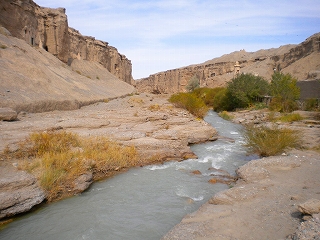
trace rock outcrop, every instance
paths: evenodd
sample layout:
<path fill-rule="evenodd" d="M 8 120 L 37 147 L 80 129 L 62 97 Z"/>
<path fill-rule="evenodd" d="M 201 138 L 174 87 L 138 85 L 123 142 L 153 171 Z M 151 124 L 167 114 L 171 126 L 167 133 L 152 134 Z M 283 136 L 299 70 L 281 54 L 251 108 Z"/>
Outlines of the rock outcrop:
<path fill-rule="evenodd" d="M 314 75 L 315 70 L 319 71 L 320 67 L 318 61 L 320 59 L 319 44 L 320 33 L 317 33 L 307 39 L 299 45 L 286 45 L 275 49 L 261 50 L 254 52 L 247 52 L 244 50 L 237 51 L 211 60 L 204 63 L 166 71 L 150 75 L 149 77 L 134 81 L 134 84 L 140 92 L 167 93 L 186 92 L 186 87 L 190 79 L 194 76 L 198 78 L 201 87 L 218 87 L 223 86 L 234 77 L 235 65 L 237 61 L 240 66 L 240 73 L 250 73 L 261 76 L 269 80 L 275 70 L 280 70 L 285 73 L 290 73 L 299 80 L 304 80 L 308 78 L 309 72 Z"/>
<path fill-rule="evenodd" d="M 17 119 L 17 112 L 10 108 L 0 108 L 0 121 L 12 121 Z"/>
<path fill-rule="evenodd" d="M 85 105 L 99 101 L 120 97 L 135 92 L 135 88 L 131 85 L 121 80 L 113 75 L 103 66 L 97 62 L 74 59 L 70 67 L 48 52 L 41 48 L 36 48 L 31 46 L 23 40 L 13 37 L 0 34 L 0 52 L 0 70 L 1 74 L 0 79 L 0 108 L 10 107 L 18 112 L 40 112 L 58 110 L 68 110 L 77 109 Z"/>
<path fill-rule="evenodd" d="M 63 62 L 71 64 L 73 59 L 78 59 L 91 61 L 95 61 L 103 66 L 111 73 L 120 79 L 131 84 L 132 76 L 132 68 L 131 61 L 118 52 L 116 48 L 109 46 L 107 42 L 99 41 L 92 37 L 84 36 L 77 31 L 69 27 L 67 18 L 64 7 L 55 9 L 40 7 L 31 0 L 16 0 L 10 1 L 6 0 L 0 2 L 0 24 L 11 32 L 12 36 L 25 40 L 29 44 L 33 46 L 38 46 L 46 50 L 57 57 Z"/>
<path fill-rule="evenodd" d="M 18 171 L 8 167 L 4 168 L 1 165 L 0 171 L 1 175 L 0 182 L 0 219 L 13 216 L 17 214 L 25 212 L 30 210 L 34 206 L 42 202 L 45 198 L 45 193 L 38 187 L 37 180 L 35 177 L 22 171 Z"/>

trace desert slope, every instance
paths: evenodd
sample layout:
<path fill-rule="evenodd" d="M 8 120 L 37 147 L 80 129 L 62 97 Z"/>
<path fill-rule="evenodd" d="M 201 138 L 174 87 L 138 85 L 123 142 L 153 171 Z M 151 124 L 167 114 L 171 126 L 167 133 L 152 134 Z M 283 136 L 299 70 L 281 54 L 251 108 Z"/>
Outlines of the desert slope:
<path fill-rule="evenodd" d="M 32 47 L 24 41 L 7 35 L 0 34 L 0 69 L 1 73 L 0 80 L 0 107 L 11 107 L 17 110 L 31 111 L 35 112 L 58 109 L 74 109 L 83 104 L 100 100 L 118 97 L 129 94 L 135 91 L 134 87 L 118 79 L 99 63 L 82 60 L 74 60 L 69 66 L 61 61 L 57 58 L 43 49 L 36 47 Z"/>

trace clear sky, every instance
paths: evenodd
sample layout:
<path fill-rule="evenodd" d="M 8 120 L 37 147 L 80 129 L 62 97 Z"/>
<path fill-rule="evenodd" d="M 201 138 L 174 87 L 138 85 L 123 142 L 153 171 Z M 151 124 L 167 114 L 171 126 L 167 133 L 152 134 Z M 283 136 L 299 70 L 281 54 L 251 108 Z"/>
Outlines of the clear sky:
<path fill-rule="evenodd" d="M 249 52 L 276 47 L 287 44 L 296 44 L 301 42 L 311 35 L 320 31 L 320 0 L 186 0 L 54 0 L 34 0 L 39 5 L 45 7 L 65 7 L 68 18 L 69 26 L 78 30 L 84 35 L 91 36 L 104 41 L 117 48 L 120 53 L 126 55 L 132 62 L 134 79 L 145 77 L 158 72 L 203 62 L 222 55 L 243 49 Z"/>

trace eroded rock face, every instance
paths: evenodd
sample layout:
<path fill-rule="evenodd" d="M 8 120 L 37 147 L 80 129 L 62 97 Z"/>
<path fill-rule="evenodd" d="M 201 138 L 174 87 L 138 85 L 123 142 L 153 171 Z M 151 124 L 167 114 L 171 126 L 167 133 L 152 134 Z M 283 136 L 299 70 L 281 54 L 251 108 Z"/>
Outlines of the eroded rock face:
<path fill-rule="evenodd" d="M 66 63 L 71 63 L 73 59 L 78 59 L 98 62 L 109 70 L 108 71 L 127 83 L 131 83 L 132 77 L 132 68 L 131 61 L 117 51 L 117 49 L 109 45 L 105 42 L 94 39 L 96 38 L 81 35 L 77 30 L 68 27 L 68 22 L 64 7 L 55 9 L 41 7 L 31 0 L 14 0 L 12 1 L 1 1 L 0 6 L 0 25 L 8 29 L 12 36 L 22 39 L 33 46 L 38 46 L 45 49 L 57 57 L 62 61 Z"/>
<path fill-rule="evenodd" d="M 0 219 L 13 216 L 20 213 L 26 212 L 36 205 L 41 203 L 45 198 L 45 194 L 38 186 L 37 181 L 35 177 L 25 172 L 5 167 L 5 171 L 0 169 L 1 176 L 0 181 Z"/>
<path fill-rule="evenodd" d="M 304 80 L 308 78 L 309 71 L 314 78 L 314 70 L 318 70 L 318 62 L 319 56 L 318 47 L 319 33 L 317 33 L 307 39 L 299 45 L 288 45 L 282 46 L 277 49 L 260 50 L 256 52 L 251 53 L 244 50 L 237 51 L 208 61 L 204 63 L 166 71 L 153 74 L 146 78 L 139 79 L 133 83 L 140 92 L 165 93 L 185 92 L 189 81 L 194 75 L 198 78 L 201 87 L 219 87 L 223 86 L 234 77 L 235 63 L 238 62 L 240 66 L 240 73 L 250 73 L 261 76 L 270 81 L 275 69 L 276 70 L 291 74 L 299 80 Z"/>

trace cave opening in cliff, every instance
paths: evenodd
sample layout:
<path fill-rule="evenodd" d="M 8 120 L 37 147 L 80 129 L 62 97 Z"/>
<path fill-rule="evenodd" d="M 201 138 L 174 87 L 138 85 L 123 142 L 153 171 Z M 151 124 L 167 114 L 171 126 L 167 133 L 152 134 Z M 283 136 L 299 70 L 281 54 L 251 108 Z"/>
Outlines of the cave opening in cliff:
<path fill-rule="evenodd" d="M 44 48 L 48 53 L 48 46 L 46 45 L 45 44 Z"/>

